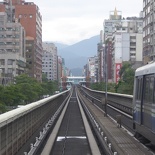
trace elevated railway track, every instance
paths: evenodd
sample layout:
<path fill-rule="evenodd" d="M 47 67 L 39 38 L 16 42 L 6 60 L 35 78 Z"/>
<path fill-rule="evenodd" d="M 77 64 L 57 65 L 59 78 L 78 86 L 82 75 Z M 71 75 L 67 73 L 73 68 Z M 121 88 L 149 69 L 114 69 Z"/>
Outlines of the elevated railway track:
<path fill-rule="evenodd" d="M 143 145 L 132 136 L 127 133 L 127 130 L 133 134 L 135 133 L 132 127 L 132 95 L 127 95 L 108 93 L 108 98 L 106 106 L 108 117 L 105 117 L 105 104 L 104 100 L 105 96 L 105 92 L 94 91 L 85 87 L 74 87 L 74 88 L 64 92 L 29 105 L 5 114 L 0 117 L 0 134 L 1 138 L 0 149 L 0 154 L 5 155 L 19 155 L 26 154 L 24 155 L 53 154 L 95 154 L 108 154 L 112 155 L 125 154 L 144 154 L 148 155 L 152 154 L 151 150 Z M 126 129 L 119 127 L 121 126 L 125 127 Z M 19 125 L 20 122 L 24 122 L 22 124 Z"/>

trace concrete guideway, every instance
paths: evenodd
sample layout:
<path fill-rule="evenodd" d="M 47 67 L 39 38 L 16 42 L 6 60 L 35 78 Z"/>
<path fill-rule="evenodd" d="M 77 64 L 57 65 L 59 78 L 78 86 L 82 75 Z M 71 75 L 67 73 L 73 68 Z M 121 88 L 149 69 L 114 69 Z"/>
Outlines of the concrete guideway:
<path fill-rule="evenodd" d="M 91 150 L 93 155 L 100 155 L 99 149 L 97 145 L 94 137 L 92 132 L 90 128 L 90 126 L 88 122 L 82 107 L 78 97 L 76 94 L 78 102 L 82 116 L 84 123 L 84 124 L 86 131 L 87 135 Z"/>
<path fill-rule="evenodd" d="M 67 108 L 69 101 L 71 97 L 70 95 L 69 99 L 66 104 L 60 116 L 60 117 L 57 122 L 54 128 L 47 141 L 44 148 L 41 153 L 41 155 L 46 155 L 44 154 L 49 155 L 52 147 L 53 147 L 54 141 L 57 135 L 59 127 L 60 127 L 61 123 Z"/>
<path fill-rule="evenodd" d="M 50 136 L 41 154 L 42 155 L 47 155 L 52 153 L 50 152 L 56 151 L 54 154 L 62 151 L 62 155 L 63 154 L 62 145 L 61 143 L 65 143 L 63 145 L 63 147 L 67 147 L 65 149 L 65 154 L 73 153 L 72 151 L 77 151 L 73 154 L 78 154 L 78 152 L 81 148 L 83 155 L 86 150 L 87 154 L 94 155 L 100 155 L 101 154 L 97 145 L 95 139 L 91 130 L 89 124 L 82 108 L 75 92 L 73 92 L 69 100 L 65 106 L 55 126 L 53 131 Z M 72 120 L 74 117 L 78 118 L 76 121 L 76 122 L 72 122 Z M 81 114 L 77 114 L 77 107 L 80 107 L 78 108 Z M 78 120 L 79 119 L 81 123 L 82 120 L 83 125 L 82 125 L 77 122 Z M 77 127 L 78 131 L 75 130 L 75 129 L 76 128 L 71 126 L 76 126 L 77 123 Z M 74 146 L 73 143 L 76 144 L 76 145 L 77 148 L 72 147 Z M 68 145 L 71 145 L 70 150 L 68 149 Z M 68 107 L 70 110 L 74 110 L 71 112 L 69 112 Z M 75 117 L 73 114 L 74 112 L 76 115 Z M 62 123 L 63 125 L 63 127 L 62 128 L 61 125 Z M 53 147 L 55 147 L 54 149 L 50 149 Z M 66 112 L 69 113 L 71 114 L 66 114 Z M 82 116 L 77 116 L 77 115 L 81 115 Z M 63 122 L 63 121 L 65 121 L 64 125 Z M 75 108 L 76 106 L 76 109 L 72 109 Z M 86 132 L 86 133 L 83 132 L 87 131 Z M 66 125 L 66 127 L 65 127 L 64 126 Z M 65 129 L 65 128 L 66 128 L 66 132 Z M 80 142 L 81 144 L 78 143 Z M 82 143 L 82 147 L 81 145 Z"/>
<path fill-rule="evenodd" d="M 85 97 L 81 95 L 80 97 L 81 97 L 84 102 L 86 106 L 89 110 L 97 122 L 98 126 L 98 128 L 100 128 L 104 140 L 106 141 L 108 147 L 109 143 L 110 145 L 110 149 L 114 151 L 112 152 L 117 152 L 117 154 L 122 155 L 152 155 L 153 153 L 147 148 L 138 141 L 132 136 L 127 133 L 123 128 L 118 128 L 117 124 L 108 117 L 105 117 L 103 111 L 100 110 Z"/>

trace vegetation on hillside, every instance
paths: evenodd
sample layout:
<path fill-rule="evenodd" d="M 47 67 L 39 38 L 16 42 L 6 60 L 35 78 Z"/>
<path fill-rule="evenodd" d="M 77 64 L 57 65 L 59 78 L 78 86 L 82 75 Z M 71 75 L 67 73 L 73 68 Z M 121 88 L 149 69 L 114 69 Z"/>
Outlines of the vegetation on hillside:
<path fill-rule="evenodd" d="M 45 75 L 43 75 L 42 83 L 38 82 L 36 79 L 32 78 L 25 74 L 23 74 L 21 75 L 16 77 L 15 80 L 15 84 L 4 86 L 0 85 L 0 113 L 2 113 L 10 109 L 8 108 L 11 107 L 16 107 L 19 105 L 25 105 L 43 98 L 44 95 L 50 95 L 54 94 L 55 91 L 58 90 L 58 82 L 56 81 L 48 81 Z"/>
<path fill-rule="evenodd" d="M 135 71 L 132 67 L 132 65 L 128 62 L 124 62 L 122 67 L 120 71 L 120 79 L 118 83 L 117 84 L 113 83 L 108 83 L 107 86 L 107 91 L 109 92 L 113 92 L 117 93 L 126 94 L 132 95 L 133 93 L 134 79 L 134 75 Z M 103 82 L 99 83 L 92 83 L 90 86 L 90 88 L 96 90 L 105 91 L 105 83 Z"/>

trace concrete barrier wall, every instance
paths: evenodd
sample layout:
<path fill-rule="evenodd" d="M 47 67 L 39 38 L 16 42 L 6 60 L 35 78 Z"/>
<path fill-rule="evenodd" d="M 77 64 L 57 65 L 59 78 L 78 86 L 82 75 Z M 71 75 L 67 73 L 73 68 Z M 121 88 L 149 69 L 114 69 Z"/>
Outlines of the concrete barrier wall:
<path fill-rule="evenodd" d="M 42 127 L 60 106 L 65 99 L 69 94 L 69 90 L 66 91 L 55 95 L 38 101 L 13 110 L 0 115 L 0 155 L 15 155 L 32 136 L 33 135 L 37 132 L 39 133 L 40 128 Z"/>
<path fill-rule="evenodd" d="M 117 93 L 113 93 L 107 92 L 107 103 L 115 107 L 116 107 L 121 110 L 126 112 L 131 115 L 132 115 L 133 103 L 133 95 L 121 94 Z M 105 96 L 106 96 L 104 91 L 98 91 L 90 89 L 86 87 L 82 87 L 82 89 L 92 96 L 96 98 L 100 101 L 101 104 L 105 104 Z"/>

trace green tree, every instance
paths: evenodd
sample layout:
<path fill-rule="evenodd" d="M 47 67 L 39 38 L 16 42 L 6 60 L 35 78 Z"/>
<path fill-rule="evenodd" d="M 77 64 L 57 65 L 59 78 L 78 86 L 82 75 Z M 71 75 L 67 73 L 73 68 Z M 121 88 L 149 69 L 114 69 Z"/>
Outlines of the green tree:
<path fill-rule="evenodd" d="M 0 114 L 6 112 L 6 108 L 5 104 L 0 102 Z"/>
<path fill-rule="evenodd" d="M 0 112 L 5 110 L 5 106 L 16 106 L 20 104 L 27 104 L 38 100 L 42 98 L 43 95 L 48 95 L 46 94 L 52 95 L 57 89 L 58 91 L 58 82 L 56 81 L 48 81 L 45 75 L 43 78 L 43 82 L 42 83 L 37 81 L 35 78 L 32 78 L 25 74 L 24 74 L 17 76 L 15 79 L 15 84 L 3 87 L 4 86 L 0 86 Z"/>
<path fill-rule="evenodd" d="M 131 64 L 129 62 L 125 62 L 124 64 L 123 62 L 123 65 L 120 71 L 120 77 L 121 77 L 119 82 L 118 83 L 115 88 L 116 88 L 116 92 L 118 93 L 129 94 L 133 94 L 134 77 L 135 70 L 133 69 Z"/>
<path fill-rule="evenodd" d="M 58 82 L 56 81 L 49 81 L 47 84 L 47 91 L 49 95 L 55 94 L 54 93 L 57 89 L 58 91 Z"/>
<path fill-rule="evenodd" d="M 4 88 L 1 84 L 0 86 L 0 100 L 2 103 L 3 99 Z"/>
<path fill-rule="evenodd" d="M 42 74 L 42 81 L 43 83 L 47 83 L 48 82 L 47 75 L 46 74 Z"/>
<path fill-rule="evenodd" d="M 3 104 L 4 102 L 6 106 L 16 106 L 22 103 L 22 102 L 24 98 L 24 96 L 21 92 L 18 86 L 15 85 L 12 85 L 4 87 L 3 96 L 3 100 L 2 98 Z"/>
<path fill-rule="evenodd" d="M 19 88 L 21 92 L 24 96 L 24 100 L 26 104 L 27 104 L 40 99 L 43 94 L 43 89 L 41 85 L 41 83 L 40 83 L 34 78 L 29 77 L 28 75 L 23 74 L 21 75 L 16 77 L 15 82 L 16 80 L 16 84 Z"/>

